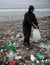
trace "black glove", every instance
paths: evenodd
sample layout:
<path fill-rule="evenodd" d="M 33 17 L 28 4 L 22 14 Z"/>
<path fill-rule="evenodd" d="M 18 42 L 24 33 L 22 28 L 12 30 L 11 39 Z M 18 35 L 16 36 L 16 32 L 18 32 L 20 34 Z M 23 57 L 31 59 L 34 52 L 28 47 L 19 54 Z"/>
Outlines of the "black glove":
<path fill-rule="evenodd" d="M 34 26 L 32 27 L 35 29 L 38 27 Z"/>
<path fill-rule="evenodd" d="M 36 27 L 39 29 L 39 26 Z"/>
<path fill-rule="evenodd" d="M 33 23 L 32 25 L 35 30 L 37 28 Z"/>

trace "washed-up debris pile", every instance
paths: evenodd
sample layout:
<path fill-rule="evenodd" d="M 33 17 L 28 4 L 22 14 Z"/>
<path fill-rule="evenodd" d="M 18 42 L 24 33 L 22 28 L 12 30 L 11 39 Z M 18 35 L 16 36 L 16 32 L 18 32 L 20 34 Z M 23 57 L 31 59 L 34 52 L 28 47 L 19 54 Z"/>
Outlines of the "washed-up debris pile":
<path fill-rule="evenodd" d="M 41 48 L 43 47 L 39 48 L 41 47 L 35 47 L 31 49 L 27 48 L 23 46 L 18 46 L 14 47 L 12 43 L 10 41 L 5 48 L 6 49 L 2 49 L 1 48 L 0 53 L 3 54 L 5 53 L 6 57 L 10 58 L 9 59 L 9 63 L 11 63 L 15 57 L 16 62 L 17 60 L 18 65 L 21 65 L 19 64 L 24 65 L 24 64 L 27 65 L 33 65 L 31 64 L 35 65 L 39 64 L 40 65 L 45 64 L 43 65 L 48 64 L 50 64 L 50 50 L 46 48 Z M 1 55 L 0 54 L 0 56 L 1 56 Z M 3 56 L 3 58 L 4 58 L 4 57 Z"/>

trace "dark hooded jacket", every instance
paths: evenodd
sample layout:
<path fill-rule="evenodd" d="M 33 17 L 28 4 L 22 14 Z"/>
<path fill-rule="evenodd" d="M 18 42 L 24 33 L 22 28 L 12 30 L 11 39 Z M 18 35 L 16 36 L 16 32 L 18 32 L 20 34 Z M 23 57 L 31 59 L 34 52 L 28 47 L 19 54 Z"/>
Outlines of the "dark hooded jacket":
<path fill-rule="evenodd" d="M 35 14 L 32 12 L 30 11 L 35 9 L 33 8 L 35 7 L 31 6 L 30 5 L 29 10 L 27 13 L 25 13 L 24 17 L 23 26 L 29 27 L 34 26 L 32 27 L 37 28 L 35 27 L 36 25 L 38 29 L 38 24 Z"/>

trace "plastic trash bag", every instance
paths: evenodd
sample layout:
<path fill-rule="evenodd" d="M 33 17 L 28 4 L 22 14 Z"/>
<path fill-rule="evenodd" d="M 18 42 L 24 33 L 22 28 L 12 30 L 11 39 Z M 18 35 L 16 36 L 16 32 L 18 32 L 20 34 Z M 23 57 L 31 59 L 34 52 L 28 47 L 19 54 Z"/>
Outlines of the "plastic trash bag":
<path fill-rule="evenodd" d="M 32 35 L 33 33 L 33 40 L 36 41 L 40 40 L 41 39 L 41 35 L 39 30 L 38 29 L 34 29 Z"/>

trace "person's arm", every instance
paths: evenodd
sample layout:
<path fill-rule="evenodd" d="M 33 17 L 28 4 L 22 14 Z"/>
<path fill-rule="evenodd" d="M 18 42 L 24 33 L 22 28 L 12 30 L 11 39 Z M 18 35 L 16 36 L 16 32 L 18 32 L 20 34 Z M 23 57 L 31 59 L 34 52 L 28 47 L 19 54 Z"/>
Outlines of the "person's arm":
<path fill-rule="evenodd" d="M 35 26 L 39 29 L 38 23 L 36 17 L 34 13 L 33 16 L 33 22 Z"/>
<path fill-rule="evenodd" d="M 36 28 L 34 24 L 31 22 L 30 18 L 27 13 L 24 15 L 24 20 L 29 22 L 34 28 Z"/>

